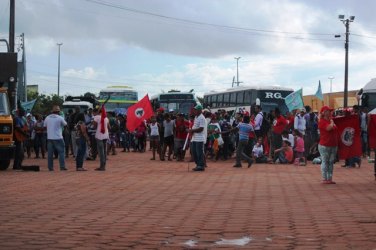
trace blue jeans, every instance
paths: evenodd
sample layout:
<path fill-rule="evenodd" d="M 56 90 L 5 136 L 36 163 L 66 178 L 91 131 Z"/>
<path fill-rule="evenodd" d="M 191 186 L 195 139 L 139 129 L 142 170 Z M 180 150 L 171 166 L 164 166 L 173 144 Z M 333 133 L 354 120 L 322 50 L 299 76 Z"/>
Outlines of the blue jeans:
<path fill-rule="evenodd" d="M 236 165 L 241 165 L 241 160 L 243 159 L 247 160 L 248 163 L 252 162 L 252 160 L 244 151 L 245 149 L 248 145 L 248 140 L 239 140 L 238 145 L 236 152 Z"/>
<path fill-rule="evenodd" d="M 82 168 L 83 166 L 84 159 L 86 154 L 86 142 L 85 138 L 81 137 L 78 139 L 76 139 L 77 150 L 76 163 L 76 168 Z"/>
<path fill-rule="evenodd" d="M 63 139 L 59 139 L 57 140 L 49 140 L 47 141 L 48 157 L 48 168 L 49 170 L 53 170 L 53 165 L 54 151 L 56 150 L 58 153 L 59 162 L 60 168 L 61 169 L 65 168 L 65 144 Z"/>
<path fill-rule="evenodd" d="M 97 149 L 100 161 L 100 168 L 105 169 L 106 165 L 106 145 L 107 139 L 102 140 L 96 139 L 97 143 Z"/>
<path fill-rule="evenodd" d="M 318 144 L 318 149 L 320 153 L 322 162 L 321 165 L 321 171 L 323 179 L 324 180 L 332 180 L 333 172 L 333 166 L 336 158 L 337 152 L 337 147 L 329 147 Z"/>
<path fill-rule="evenodd" d="M 205 167 L 204 158 L 204 142 L 194 142 L 196 141 L 192 142 L 192 152 L 194 160 L 196 164 L 196 168 L 198 168 L 202 169 Z"/>

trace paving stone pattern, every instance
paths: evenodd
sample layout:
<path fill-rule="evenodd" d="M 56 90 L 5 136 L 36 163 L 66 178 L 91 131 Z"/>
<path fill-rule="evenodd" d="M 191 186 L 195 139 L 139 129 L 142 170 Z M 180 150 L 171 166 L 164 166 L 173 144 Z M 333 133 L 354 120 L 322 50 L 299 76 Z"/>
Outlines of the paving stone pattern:
<path fill-rule="evenodd" d="M 99 162 L 85 161 L 86 172 L 76 172 L 72 158 L 67 160 L 68 171 L 60 173 L 56 159 L 54 172 L 47 171 L 47 161 L 42 159 L 27 159 L 24 164 L 39 164 L 42 172 L 17 172 L 10 169 L 0 173 L 0 249 L 218 249 L 376 249 L 376 185 L 371 164 L 365 163 L 358 169 L 345 169 L 336 164 L 334 175 L 337 185 L 324 185 L 320 183 L 321 177 L 318 165 L 303 166 L 258 164 L 248 168 L 232 168 L 234 161 L 208 162 L 209 166 L 205 172 L 187 171 L 195 166 L 191 163 L 150 161 L 151 153 L 119 153 L 115 156 L 109 156 L 107 172 L 94 171 Z"/>

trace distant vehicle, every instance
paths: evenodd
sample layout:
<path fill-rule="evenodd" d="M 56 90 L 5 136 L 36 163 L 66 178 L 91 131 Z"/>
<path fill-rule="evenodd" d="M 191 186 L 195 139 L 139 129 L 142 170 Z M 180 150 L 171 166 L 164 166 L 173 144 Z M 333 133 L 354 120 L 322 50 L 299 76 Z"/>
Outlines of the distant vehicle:
<path fill-rule="evenodd" d="M 209 108 L 213 112 L 217 112 L 218 110 L 235 111 L 247 111 L 253 114 L 254 107 L 256 104 L 261 106 L 263 111 L 267 113 L 273 110 L 278 106 L 282 114 L 285 114 L 288 110 L 284 100 L 285 97 L 294 91 L 292 88 L 279 87 L 275 86 L 242 86 L 240 87 L 235 87 L 222 91 L 214 91 L 204 94 L 204 107 Z"/>
<path fill-rule="evenodd" d="M 170 91 L 166 93 L 162 93 L 152 96 L 150 101 L 155 112 L 158 108 L 163 108 L 167 112 L 181 113 L 186 114 L 190 114 L 193 107 L 200 103 L 192 89 L 190 92 Z"/>
<path fill-rule="evenodd" d="M 376 108 L 376 78 L 374 78 L 364 86 L 361 91 L 363 92 L 361 94 L 360 105 L 363 106 L 367 107 L 369 111 L 370 111 Z"/>
<path fill-rule="evenodd" d="M 75 108 L 76 107 L 80 107 L 80 111 L 83 112 L 89 109 L 90 108 L 94 108 L 93 104 L 87 101 L 82 101 L 79 99 L 72 99 L 72 101 L 65 101 L 62 106 L 63 106 L 63 110 L 64 114 L 67 114 L 69 109 L 74 110 Z"/>
<path fill-rule="evenodd" d="M 117 110 L 122 109 L 126 109 L 137 102 L 138 100 L 138 93 L 130 87 L 128 86 L 110 86 L 105 89 L 100 90 L 99 99 L 100 104 L 103 104 L 110 95 L 110 98 L 106 104 L 105 107 L 107 112 L 114 112 Z"/>

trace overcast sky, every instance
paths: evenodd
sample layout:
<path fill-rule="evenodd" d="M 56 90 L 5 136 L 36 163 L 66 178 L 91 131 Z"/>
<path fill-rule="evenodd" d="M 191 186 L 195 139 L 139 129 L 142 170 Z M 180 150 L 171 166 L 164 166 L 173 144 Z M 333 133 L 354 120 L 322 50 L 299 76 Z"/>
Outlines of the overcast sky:
<path fill-rule="evenodd" d="M 199 0 L 192 1 L 180 0 L 16 0 L 16 35 L 25 34 L 26 41 L 27 79 L 28 84 L 38 84 L 41 92 L 47 94 L 57 93 L 58 43 L 64 43 L 61 47 L 61 94 L 79 95 L 88 91 L 98 93 L 103 88 L 110 85 L 128 85 L 139 91 L 139 98 L 148 93 L 153 94 L 172 89 L 188 90 L 193 89 L 201 96 L 206 92 L 231 87 L 232 80 L 236 73 L 236 57 L 242 57 L 239 61 L 239 79 L 242 85 L 278 85 L 298 89 L 303 87 L 303 94 L 314 94 L 320 79 L 324 93 L 330 91 L 329 77 L 333 76 L 333 91 L 343 91 L 344 79 L 344 40 L 345 26 L 338 18 L 338 14 L 355 15 L 355 21 L 350 24 L 349 75 L 349 89 L 359 89 L 376 76 L 376 22 L 375 18 L 376 0 L 323 0 L 319 1 L 277 0 Z M 8 39 L 9 17 L 9 0 L 0 0 L 0 38 Z M 334 34 L 340 34 L 342 38 L 334 38 Z M 5 47 L 1 44 L 0 50 L 5 52 Z"/>

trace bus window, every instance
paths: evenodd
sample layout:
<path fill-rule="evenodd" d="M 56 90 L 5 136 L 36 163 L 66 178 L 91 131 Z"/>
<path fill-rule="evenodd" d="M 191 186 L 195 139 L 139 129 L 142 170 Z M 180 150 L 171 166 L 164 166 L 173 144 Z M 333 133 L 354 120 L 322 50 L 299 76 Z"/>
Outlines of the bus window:
<path fill-rule="evenodd" d="M 251 91 L 245 91 L 244 94 L 244 99 L 243 101 L 244 105 L 250 105 L 251 103 L 252 98 L 251 97 Z"/>
<path fill-rule="evenodd" d="M 217 94 L 217 99 L 216 104 L 217 102 L 217 107 L 221 107 L 223 104 L 223 94 L 219 94 L 218 96 Z"/>
<path fill-rule="evenodd" d="M 211 97 L 209 96 L 205 96 L 204 99 L 204 106 L 210 106 L 211 105 L 209 99 L 211 99 Z"/>
<path fill-rule="evenodd" d="M 223 105 L 224 107 L 228 107 L 229 105 L 229 103 L 230 99 L 229 101 L 230 96 L 229 93 L 225 93 L 223 97 Z"/>
<path fill-rule="evenodd" d="M 230 93 L 230 105 L 228 106 L 236 106 L 236 97 L 237 97 L 235 92 L 231 92 L 233 93 Z"/>
<path fill-rule="evenodd" d="M 236 102 L 238 106 L 243 106 L 244 104 L 244 92 L 237 92 L 236 95 L 237 93 L 236 100 L 238 102 Z"/>

